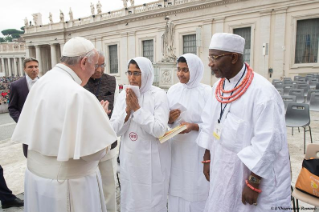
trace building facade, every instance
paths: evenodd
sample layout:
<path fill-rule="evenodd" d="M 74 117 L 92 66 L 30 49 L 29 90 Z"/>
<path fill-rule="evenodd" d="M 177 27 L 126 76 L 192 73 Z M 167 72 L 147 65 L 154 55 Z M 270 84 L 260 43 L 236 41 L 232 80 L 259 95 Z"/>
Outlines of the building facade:
<path fill-rule="evenodd" d="M 23 76 L 24 74 L 23 61 L 26 56 L 25 42 L 16 42 L 0 43 L 0 77 L 5 76 Z"/>
<path fill-rule="evenodd" d="M 54 66 L 59 60 L 64 43 L 72 37 L 81 36 L 91 40 L 97 48 L 104 52 L 106 56 L 106 67 L 105 72 L 115 76 L 120 84 L 127 84 L 126 73 L 128 60 L 137 56 L 143 56 L 149 58 L 155 65 L 155 79 L 159 85 L 164 84 L 168 87 L 178 81 L 176 75 L 174 61 L 165 61 L 165 53 L 167 49 L 167 44 L 165 35 L 168 22 L 172 23 L 171 37 L 173 55 L 178 56 L 184 53 L 193 53 L 198 55 L 202 60 L 205 66 L 204 76 L 202 82 L 211 85 L 216 81 L 208 66 L 208 53 L 211 36 L 215 33 L 220 32 L 237 33 L 246 39 L 244 59 L 253 67 L 254 71 L 270 80 L 274 78 L 289 77 L 319 72 L 318 50 L 319 36 L 319 1 L 309 0 L 161 0 L 147 4 L 132 6 L 115 11 L 105 12 L 87 17 L 71 20 L 63 17 L 59 23 L 51 23 L 43 25 L 26 26 L 24 36 L 26 48 L 25 55 L 38 58 L 40 65 L 40 74 L 44 74 Z M 3 65 L 9 62 L 1 61 Z M 11 73 L 9 70 L 4 73 Z"/>

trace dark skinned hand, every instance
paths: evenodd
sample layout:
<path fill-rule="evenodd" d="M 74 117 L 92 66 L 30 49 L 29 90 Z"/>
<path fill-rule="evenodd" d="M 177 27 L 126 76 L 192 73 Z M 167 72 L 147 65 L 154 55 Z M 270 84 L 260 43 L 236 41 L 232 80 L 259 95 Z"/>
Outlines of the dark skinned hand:
<path fill-rule="evenodd" d="M 204 163 L 203 166 L 203 172 L 205 176 L 207 181 L 210 181 L 210 163 Z M 203 159 L 206 160 L 210 160 L 210 151 L 206 149 Z"/>

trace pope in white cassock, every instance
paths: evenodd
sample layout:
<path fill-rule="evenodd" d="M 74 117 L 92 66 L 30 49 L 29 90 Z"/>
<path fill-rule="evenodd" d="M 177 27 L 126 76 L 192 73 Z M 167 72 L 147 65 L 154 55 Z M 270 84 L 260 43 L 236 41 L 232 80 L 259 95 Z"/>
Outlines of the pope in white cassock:
<path fill-rule="evenodd" d="M 200 83 L 203 77 L 204 69 L 203 63 L 199 57 L 193 54 L 184 54 L 177 59 L 177 75 L 180 82 L 170 87 L 167 94 L 171 110 L 170 113 L 169 123 L 172 128 L 181 124 L 186 125 L 187 129 L 171 139 L 171 158 L 172 156 L 168 204 L 168 212 L 203 212 L 205 207 L 206 200 L 208 196 L 209 188 L 209 183 L 203 174 L 203 170 L 202 161 L 205 149 L 197 145 L 196 141 L 202 126 L 201 114 L 206 103 L 211 93 L 211 87 Z M 183 112 L 178 105 L 180 105 L 187 110 Z"/>
<path fill-rule="evenodd" d="M 162 89 L 152 86 L 154 75 L 153 66 L 149 59 L 141 57 L 136 57 L 129 61 L 127 74 L 130 85 L 139 86 L 140 96 L 138 99 L 133 90 L 129 88 L 121 92 L 116 103 L 111 119 L 112 124 L 118 136 L 121 136 L 120 158 L 121 164 L 120 168 L 121 178 L 121 212 L 167 212 L 166 204 L 167 202 L 168 184 L 170 168 L 170 151 L 168 142 L 161 144 L 157 138 L 166 133 L 169 113 L 168 101 L 166 94 Z"/>
<path fill-rule="evenodd" d="M 213 35 L 209 49 L 209 66 L 216 77 L 221 79 L 214 84 L 212 93 L 205 107 L 202 115 L 203 123 L 203 128 L 197 140 L 199 145 L 207 149 L 204 156 L 204 174 L 210 182 L 210 191 L 204 212 L 259 212 L 284 211 L 288 211 L 291 206 L 291 196 L 290 185 L 291 181 L 288 148 L 286 137 L 285 111 L 281 97 L 275 88 L 262 76 L 253 72 L 252 68 L 243 62 L 243 54 L 245 41 L 241 36 L 225 33 L 217 33 Z"/>
<path fill-rule="evenodd" d="M 78 37 L 69 40 L 64 46 L 60 63 L 42 77 L 32 88 L 29 94 L 12 137 L 13 141 L 23 143 L 28 150 L 27 155 L 27 168 L 25 176 L 25 212 L 106 212 L 101 180 L 98 165 L 100 159 L 106 154 L 109 146 L 117 139 L 105 111 L 94 95 L 82 87 L 94 72 L 99 56 L 92 43 L 84 38 Z"/>

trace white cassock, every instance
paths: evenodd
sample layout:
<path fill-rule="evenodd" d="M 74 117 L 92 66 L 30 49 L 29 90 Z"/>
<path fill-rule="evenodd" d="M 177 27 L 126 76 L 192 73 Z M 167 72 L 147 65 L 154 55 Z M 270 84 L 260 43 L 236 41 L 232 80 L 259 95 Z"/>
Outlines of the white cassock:
<path fill-rule="evenodd" d="M 106 212 L 101 180 L 98 165 L 99 161 L 105 154 L 108 147 L 117 139 L 105 112 L 95 96 L 81 86 L 81 80 L 73 70 L 62 64 L 58 64 L 38 81 L 32 88 L 25 103 L 18 123 L 12 137 L 12 141 L 27 144 L 28 148 L 27 168 L 25 178 L 25 201 L 24 212 L 31 212 Z"/>
<path fill-rule="evenodd" d="M 153 70 L 152 63 L 146 58 L 139 57 L 133 58 L 137 63 L 142 73 L 142 84 L 140 90 L 141 95 L 138 100 L 141 108 L 132 114 L 128 121 L 124 123 L 126 115 L 125 109 L 126 107 L 126 93 L 124 89 L 120 94 L 114 109 L 111 119 L 112 124 L 118 136 L 121 136 L 120 158 L 121 188 L 121 212 L 167 212 L 166 208 L 170 167 L 170 151 L 168 142 L 161 144 L 157 138 L 166 133 L 169 113 L 168 102 L 166 94 L 162 89 L 152 86 L 153 80 Z"/>
<path fill-rule="evenodd" d="M 171 139 L 171 155 L 172 153 L 171 170 L 169 192 L 169 202 L 168 206 L 169 212 L 202 212 L 204 209 L 209 190 L 209 183 L 206 179 L 203 173 L 203 166 L 202 162 L 205 149 L 197 145 L 196 140 L 202 128 L 201 114 L 211 93 L 211 87 L 200 83 L 203 76 L 204 68 L 203 64 L 198 56 L 191 54 L 187 54 L 180 56 L 186 59 L 190 74 L 189 82 L 185 84 L 181 83 L 178 83 L 170 87 L 167 94 L 170 108 L 178 103 L 182 105 L 188 110 L 181 114 L 179 119 L 175 121 L 172 127 L 178 126 L 182 120 L 191 123 L 196 123 L 199 127 L 199 131 L 192 131 L 186 134 L 180 134 Z"/>
<path fill-rule="evenodd" d="M 285 115 L 285 111 L 281 97 L 272 85 L 263 77 L 256 73 L 254 78 L 246 93 L 237 100 L 228 104 L 221 119 L 222 131 L 220 140 L 216 140 L 213 134 L 213 130 L 220 116 L 221 108 L 221 104 L 215 99 L 215 89 L 218 82 L 214 84 L 211 99 L 205 107 L 202 117 L 204 125 L 197 142 L 203 147 L 210 150 L 211 157 L 210 174 L 210 188 L 209 197 L 206 204 L 205 212 L 232 212 L 236 211 L 245 212 L 272 212 L 276 206 L 286 208 L 291 207 L 291 194 L 290 185 L 291 181 L 288 148 L 286 137 Z M 260 188 L 263 191 L 258 195 L 257 206 L 242 203 L 242 193 L 243 189 L 246 185 L 245 181 L 252 172 L 262 177 Z M 229 90 L 233 89 L 244 73 L 245 65 L 242 70 L 234 77 L 229 81 L 225 79 L 225 90 Z M 281 211 L 278 207 L 277 211 Z"/>

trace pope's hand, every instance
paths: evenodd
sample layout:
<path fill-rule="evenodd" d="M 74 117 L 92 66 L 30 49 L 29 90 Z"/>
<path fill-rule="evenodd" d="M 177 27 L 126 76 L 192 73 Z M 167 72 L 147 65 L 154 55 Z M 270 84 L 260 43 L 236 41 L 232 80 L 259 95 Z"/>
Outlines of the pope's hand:
<path fill-rule="evenodd" d="M 111 113 L 111 109 L 110 111 L 108 107 L 109 107 L 109 103 L 106 99 L 106 101 L 103 100 L 100 102 L 105 112 L 109 115 Z"/>
<path fill-rule="evenodd" d="M 176 110 L 171 110 L 169 116 L 169 122 L 167 123 L 172 124 L 173 124 L 180 115 L 181 113 L 182 112 L 178 109 L 174 109 Z"/>

